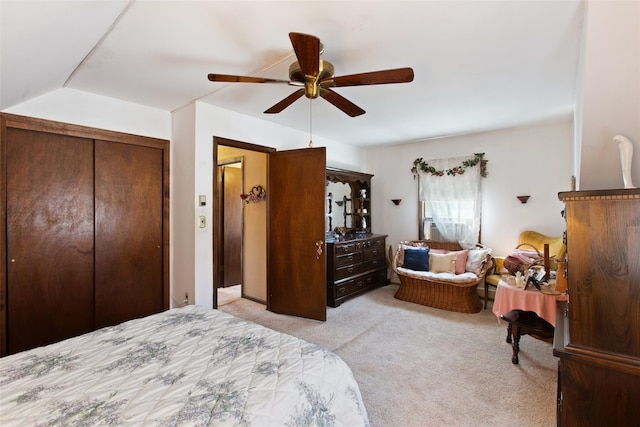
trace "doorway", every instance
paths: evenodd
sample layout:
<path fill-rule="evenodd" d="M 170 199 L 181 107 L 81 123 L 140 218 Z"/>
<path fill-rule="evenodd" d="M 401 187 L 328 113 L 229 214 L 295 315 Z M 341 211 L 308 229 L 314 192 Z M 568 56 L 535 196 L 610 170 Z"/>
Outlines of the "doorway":
<path fill-rule="evenodd" d="M 324 221 L 325 217 L 326 153 L 325 147 L 278 151 L 272 148 L 213 136 L 214 165 L 218 165 L 222 160 L 234 157 L 243 157 L 244 208 L 243 213 L 243 297 L 265 304 L 268 311 L 326 321 L 326 262 Z M 218 167 L 213 169 L 214 196 L 213 264 L 214 290 L 220 282 L 220 253 L 223 249 L 220 193 Z M 214 292 L 214 309 L 218 306 L 217 292 Z"/>
<path fill-rule="evenodd" d="M 240 196 L 250 192 L 253 187 L 259 185 L 266 189 L 267 177 L 268 152 L 262 147 L 238 141 L 214 137 L 215 168 L 214 187 L 214 228 L 213 233 L 214 283 L 216 306 L 227 303 L 240 297 L 264 304 L 267 300 L 267 202 L 247 203 Z"/>

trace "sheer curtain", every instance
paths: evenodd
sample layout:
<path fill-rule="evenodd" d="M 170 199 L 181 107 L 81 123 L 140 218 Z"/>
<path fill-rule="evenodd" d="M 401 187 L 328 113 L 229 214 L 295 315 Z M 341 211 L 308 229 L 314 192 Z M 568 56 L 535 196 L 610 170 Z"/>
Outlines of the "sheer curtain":
<path fill-rule="evenodd" d="M 427 209 L 441 235 L 448 241 L 456 241 L 464 248 L 473 248 L 478 242 L 481 214 L 481 176 L 480 165 L 466 168 L 463 174 L 437 176 L 427 172 L 420 172 L 419 181 L 419 196 L 421 201 L 426 201 Z M 438 170 L 448 170 L 459 166 L 466 160 L 470 160 L 475 157 L 462 157 L 430 160 L 428 164 Z"/>

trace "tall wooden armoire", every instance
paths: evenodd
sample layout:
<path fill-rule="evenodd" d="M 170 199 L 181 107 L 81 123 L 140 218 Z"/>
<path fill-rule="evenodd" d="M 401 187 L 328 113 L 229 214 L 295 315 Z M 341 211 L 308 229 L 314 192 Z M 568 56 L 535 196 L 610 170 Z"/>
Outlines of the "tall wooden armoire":
<path fill-rule="evenodd" d="M 558 197 L 565 203 L 567 254 L 568 308 L 558 310 L 554 354 L 559 357 L 558 380 L 558 426 L 620 426 L 637 425 L 640 419 L 640 189 L 561 192 Z"/>
<path fill-rule="evenodd" d="M 1 179 L 3 228 L 0 232 L 2 253 L 0 323 L 2 332 L 1 353 L 5 355 L 58 341 L 100 328 L 165 310 L 169 307 L 168 242 L 169 183 L 168 179 L 169 149 L 168 141 L 6 114 L 1 114 L 1 141 L 0 160 L 5 172 Z"/>

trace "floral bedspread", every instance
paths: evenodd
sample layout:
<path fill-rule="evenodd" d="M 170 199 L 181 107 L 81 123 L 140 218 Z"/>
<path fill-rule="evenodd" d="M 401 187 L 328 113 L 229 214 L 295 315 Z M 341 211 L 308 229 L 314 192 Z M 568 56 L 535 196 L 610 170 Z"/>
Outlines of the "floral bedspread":
<path fill-rule="evenodd" d="M 194 306 L 187 306 L 106 328 L 81 336 L 0 359 L 0 423 L 4 426 L 30 425 L 45 426 L 143 425 L 172 426 L 369 426 L 368 420 L 358 387 L 348 366 L 336 355 L 324 348 L 218 311 Z"/>

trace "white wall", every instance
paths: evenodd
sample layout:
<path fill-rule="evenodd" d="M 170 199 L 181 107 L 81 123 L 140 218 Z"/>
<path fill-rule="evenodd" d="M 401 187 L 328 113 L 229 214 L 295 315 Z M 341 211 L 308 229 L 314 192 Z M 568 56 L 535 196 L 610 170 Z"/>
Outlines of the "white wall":
<path fill-rule="evenodd" d="M 577 141 L 581 154 L 579 190 L 589 190 L 623 188 L 622 172 L 618 146 L 612 140 L 615 135 L 622 134 L 632 141 L 635 153 L 632 163 L 632 181 L 636 187 L 640 187 L 640 1 L 589 1 L 587 9 L 583 58 L 580 71 L 582 75 L 582 102 L 577 104 L 582 138 Z"/>
<path fill-rule="evenodd" d="M 373 232 L 389 235 L 386 243 L 395 249 L 400 241 L 418 239 L 418 209 L 417 194 L 418 184 L 410 171 L 415 158 L 433 159 L 471 155 L 477 152 L 484 152 L 488 165 L 488 177 L 482 179 L 482 242 L 493 250 L 494 255 L 506 254 L 517 245 L 520 232 L 526 229 L 532 229 L 554 236 L 561 236 L 566 226 L 560 213 L 563 207 L 557 196 L 557 192 L 570 190 L 573 160 L 573 122 L 570 117 L 557 122 L 432 140 L 388 147 L 366 149 L 366 171 L 375 175 L 372 179 L 372 220 Z M 522 204 L 516 199 L 517 195 L 531 195 L 529 202 Z M 403 200 L 397 207 L 390 201 L 397 198 Z"/>
<path fill-rule="evenodd" d="M 169 140 L 171 136 L 171 114 L 165 111 L 115 99 L 66 88 L 62 88 L 4 110 L 3 112 L 56 121 L 114 131 Z"/>
<path fill-rule="evenodd" d="M 171 307 L 184 305 L 185 293 L 189 304 L 203 304 L 208 296 L 201 293 L 197 295 L 194 288 L 195 278 L 195 236 L 197 232 L 196 221 L 198 212 L 204 209 L 196 206 L 195 191 L 195 177 L 192 171 L 195 158 L 195 105 L 193 104 L 174 113 L 172 117 L 172 130 L 170 176 L 171 185 L 170 190 L 170 237 Z M 210 205 L 212 200 L 208 199 Z"/>

